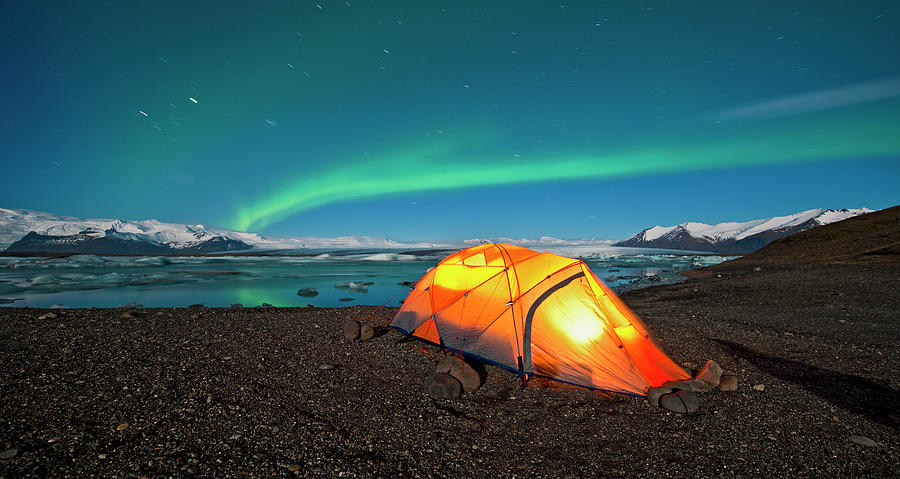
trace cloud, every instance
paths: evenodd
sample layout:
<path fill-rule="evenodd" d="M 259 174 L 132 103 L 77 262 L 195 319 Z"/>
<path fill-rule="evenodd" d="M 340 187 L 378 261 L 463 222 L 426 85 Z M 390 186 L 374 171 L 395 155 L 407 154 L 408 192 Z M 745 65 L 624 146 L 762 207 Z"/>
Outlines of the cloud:
<path fill-rule="evenodd" d="M 900 96 L 900 77 L 877 81 L 857 84 L 836 88 L 811 92 L 793 96 L 780 98 L 759 103 L 740 107 L 720 113 L 716 118 L 721 120 L 736 119 L 769 118 L 794 115 L 891 98 Z"/>

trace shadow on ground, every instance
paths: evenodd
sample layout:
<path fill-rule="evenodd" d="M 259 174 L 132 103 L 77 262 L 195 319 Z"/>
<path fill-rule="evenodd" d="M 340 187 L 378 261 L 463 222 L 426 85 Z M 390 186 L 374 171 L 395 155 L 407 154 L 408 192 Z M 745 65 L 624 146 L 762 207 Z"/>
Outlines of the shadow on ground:
<path fill-rule="evenodd" d="M 900 427 L 897 409 L 900 404 L 900 392 L 887 386 L 862 377 L 817 367 L 793 360 L 781 358 L 761 353 L 735 342 L 718 339 L 711 339 L 721 345 L 725 351 L 748 361 L 763 371 L 773 376 L 796 384 L 836 406 L 854 413 L 866 416 L 873 421 L 894 428 Z"/>

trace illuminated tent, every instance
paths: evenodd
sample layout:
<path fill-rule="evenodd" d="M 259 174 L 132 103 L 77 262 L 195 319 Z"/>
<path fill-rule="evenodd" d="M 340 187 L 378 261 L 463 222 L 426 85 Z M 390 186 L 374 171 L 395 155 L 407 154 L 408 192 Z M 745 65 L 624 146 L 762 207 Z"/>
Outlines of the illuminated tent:
<path fill-rule="evenodd" d="M 669 380 L 690 379 L 689 375 L 664 354 L 649 338 L 647 329 L 633 312 L 581 261 L 510 245 L 494 243 L 472 247 L 446 257 L 417 283 L 390 324 L 401 332 L 511 370 L 526 378 L 536 375 L 590 388 L 644 396 L 650 386 L 658 386 Z"/>

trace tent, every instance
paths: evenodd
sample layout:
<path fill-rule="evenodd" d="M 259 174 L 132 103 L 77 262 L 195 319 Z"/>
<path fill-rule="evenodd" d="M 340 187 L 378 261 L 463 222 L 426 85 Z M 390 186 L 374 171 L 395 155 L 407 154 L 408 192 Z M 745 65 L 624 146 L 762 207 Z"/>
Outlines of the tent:
<path fill-rule="evenodd" d="M 524 381 L 535 375 L 586 387 L 640 396 L 646 395 L 648 388 L 672 380 L 690 379 L 690 375 L 665 355 L 649 338 L 648 331 L 639 319 L 582 261 L 511 245 L 492 243 L 472 247 L 450 255 L 429 271 L 417 283 L 389 325 L 403 333 L 521 374 Z"/>

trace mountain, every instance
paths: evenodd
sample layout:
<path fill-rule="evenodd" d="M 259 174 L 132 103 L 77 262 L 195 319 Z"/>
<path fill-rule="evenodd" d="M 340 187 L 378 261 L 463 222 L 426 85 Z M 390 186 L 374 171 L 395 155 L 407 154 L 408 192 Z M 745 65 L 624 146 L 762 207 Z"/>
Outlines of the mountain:
<path fill-rule="evenodd" d="M 694 222 L 688 222 L 669 227 L 656 226 L 648 228 L 625 240 L 614 244 L 616 246 L 704 251 L 726 254 L 745 254 L 755 251 L 780 238 L 815 227 L 836 222 L 874 211 L 866 208 L 856 209 L 814 209 L 790 215 L 742 222 L 729 222 L 712 225 Z"/>
<path fill-rule="evenodd" d="M 750 266 L 771 264 L 780 265 L 821 264 L 859 264 L 896 263 L 900 262 L 900 205 L 800 232 L 774 241 L 761 249 L 748 255 L 707 268 L 714 271 L 723 271 L 741 269 Z"/>
<path fill-rule="evenodd" d="M 615 240 L 588 238 L 590 239 L 573 239 L 575 240 L 561 239 L 547 236 L 543 236 L 539 238 L 521 238 L 517 239 L 505 237 L 483 238 L 479 238 L 467 239 L 462 241 L 462 247 L 468 247 L 491 243 L 499 243 L 508 244 L 532 248 L 534 247 L 572 246 L 591 245 L 610 246 Z"/>
<path fill-rule="evenodd" d="M 162 254 L 203 254 L 245 250 L 253 247 L 246 243 L 221 236 L 213 236 L 190 245 L 174 246 L 140 240 L 121 235 L 115 230 L 100 231 L 88 229 L 73 235 L 58 236 L 42 235 L 32 231 L 8 247 L 5 251 L 10 253 L 41 252 L 66 253 L 151 255 Z"/>
<path fill-rule="evenodd" d="M 404 249 L 425 249 L 446 247 L 446 244 L 422 243 L 402 243 L 380 237 L 360 236 L 346 236 L 334 238 L 305 237 L 289 238 L 274 237 L 205 226 L 201 224 L 193 225 L 161 222 L 156 220 L 126 221 L 115 219 L 86 219 L 28 210 L 0 208 L 0 249 L 16 246 L 9 251 L 22 252 L 89 252 L 103 254 L 191 254 L 249 250 L 270 252 L 280 250 Z M 41 248 L 32 251 L 26 248 Z"/>

